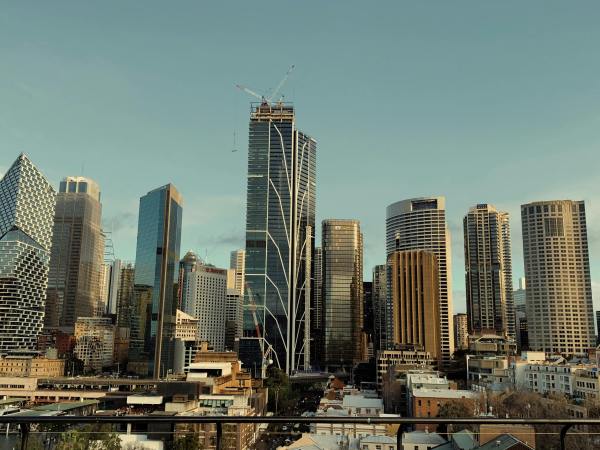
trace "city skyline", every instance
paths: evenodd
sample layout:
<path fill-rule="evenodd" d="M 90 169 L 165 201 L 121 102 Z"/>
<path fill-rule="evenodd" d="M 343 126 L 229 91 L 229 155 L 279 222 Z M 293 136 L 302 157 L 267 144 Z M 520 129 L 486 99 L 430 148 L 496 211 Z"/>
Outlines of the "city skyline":
<path fill-rule="evenodd" d="M 2 174 L 20 151 L 26 152 L 55 186 L 67 173 L 94 177 L 102 187 L 106 229 L 113 232 L 117 258 L 134 260 L 137 198 L 157 185 L 174 182 L 186 197 L 182 250 L 193 249 L 219 267 L 226 267 L 230 249 L 243 248 L 248 97 L 233 88 L 238 81 L 260 90 L 276 84 L 290 64 L 297 64 L 284 92 L 295 104 L 300 121 L 319 140 L 317 223 L 329 217 L 351 217 L 360 220 L 365 239 L 365 281 L 375 265 L 384 263 L 384 207 L 390 203 L 415 196 L 444 195 L 447 200 L 448 220 L 452 233 L 454 311 L 465 311 L 461 219 L 466 208 L 480 202 L 491 203 L 510 214 L 513 233 L 513 282 L 523 275 L 522 241 L 519 224 L 520 205 L 537 200 L 569 199 L 586 201 L 595 308 L 600 307 L 600 210 L 593 172 L 598 165 L 597 148 L 598 61 L 590 57 L 599 33 L 591 19 L 594 15 L 569 10 L 555 3 L 544 3 L 545 17 L 539 17 L 536 2 L 519 6 L 520 16 L 515 20 L 513 6 L 471 4 L 467 14 L 449 5 L 432 12 L 417 5 L 393 6 L 370 17 L 360 17 L 376 39 L 386 36 L 395 38 L 400 64 L 381 57 L 389 47 L 377 48 L 351 35 L 360 13 L 323 5 L 322 17 L 307 19 L 310 32 L 283 38 L 280 45 L 313 52 L 305 62 L 289 54 L 275 55 L 264 65 L 248 64 L 255 57 L 240 37 L 252 31 L 256 43 L 265 42 L 270 34 L 246 18 L 249 10 L 233 11 L 230 24 L 217 20 L 223 30 L 217 31 L 209 22 L 196 28 L 180 13 L 173 11 L 160 21 L 156 5 L 141 14 L 151 22 L 136 24 L 141 37 L 153 39 L 167 63 L 156 68 L 142 39 L 123 42 L 124 54 L 111 55 L 100 39 L 105 37 L 83 4 L 71 10 L 86 29 L 78 43 L 65 41 L 63 17 L 42 5 L 35 14 L 22 5 L 2 9 L 0 35 L 6 44 L 6 62 L 13 69 L 0 75 L 0 93 L 8 99 L 0 108 L 0 125 L 6 132 L 0 146 Z M 317 47 L 324 22 L 340 12 L 345 20 L 331 24 L 334 41 L 346 39 L 353 52 L 342 52 L 333 63 L 325 59 L 329 46 Z M 377 105 L 398 122 L 367 120 L 357 111 Z M 109 24 L 121 33 L 139 12 L 125 8 L 120 18 L 110 17 Z M 210 58 L 206 64 L 178 58 L 192 45 L 199 45 L 196 56 Z M 330 94 L 335 111 L 326 122 L 318 99 Z M 178 108 L 177 122 L 149 109 L 146 96 L 169 113 Z M 424 177 L 405 169 L 427 163 L 432 176 Z M 202 39 L 211 33 L 221 42 L 214 52 Z M 558 24 L 569 34 L 566 40 L 549 32 Z M 226 11 L 215 5 L 205 16 L 225 17 Z M 375 173 L 372 183 L 355 183 L 356 176 Z M 129 172 L 132 163 L 141 164 L 143 178 Z M 366 96 L 359 87 L 370 77 L 380 83 L 369 83 Z M 264 12 L 277 23 L 283 12 Z M 356 56 L 368 59 L 367 67 L 357 67 Z M 576 164 L 579 172 L 556 170 Z M 189 164 L 190 157 L 197 154 L 199 164 Z M 471 169 L 489 168 L 482 176 Z M 159 155 L 144 162 L 146 152 Z M 61 112 L 48 118 L 48 108 Z M 510 15 L 511 28 L 501 26 Z M 441 161 L 438 167 L 431 167 L 430 159 Z M 402 27 L 390 21 L 399 16 Z M 161 147 L 173 150 L 159 156 Z M 169 166 L 168 178 L 160 175 Z M 14 27 L 24 23 L 25 32 Z M 50 74 L 43 81 L 38 74 Z"/>

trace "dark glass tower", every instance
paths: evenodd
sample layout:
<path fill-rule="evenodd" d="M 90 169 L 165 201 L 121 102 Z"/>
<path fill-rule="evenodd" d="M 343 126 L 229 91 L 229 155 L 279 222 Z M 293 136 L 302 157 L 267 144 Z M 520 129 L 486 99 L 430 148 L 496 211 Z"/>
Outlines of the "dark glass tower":
<path fill-rule="evenodd" d="M 182 210 L 182 196 L 171 183 L 149 192 L 140 199 L 135 269 L 135 286 L 138 315 L 140 319 L 140 338 L 143 342 L 141 354 L 132 356 L 148 362 L 147 374 L 157 378 L 166 375 L 168 370 L 173 368 L 174 362 L 173 336 L 177 304 L 175 296 L 175 287 L 180 250 Z"/>
<path fill-rule="evenodd" d="M 316 141 L 296 128 L 294 109 L 291 105 L 263 103 L 252 107 L 249 129 L 246 236 L 246 262 L 244 316 L 244 334 L 240 347 L 240 356 L 245 365 L 255 373 L 262 372 L 271 363 L 289 374 L 296 370 L 308 368 L 310 359 L 310 317 L 314 243 L 316 168 Z"/>

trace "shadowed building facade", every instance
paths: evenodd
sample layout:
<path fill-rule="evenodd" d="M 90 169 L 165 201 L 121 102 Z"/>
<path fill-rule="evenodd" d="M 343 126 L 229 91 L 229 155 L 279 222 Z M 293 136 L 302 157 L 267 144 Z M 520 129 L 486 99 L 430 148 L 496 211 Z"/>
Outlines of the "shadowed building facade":
<path fill-rule="evenodd" d="M 499 211 L 491 205 L 485 204 L 479 204 L 471 208 L 463 219 L 464 239 L 466 292 L 467 313 L 469 321 L 469 333 L 473 334 L 491 332 L 515 338 L 515 314 L 513 298 L 511 244 L 509 217 L 508 213 Z"/>
<path fill-rule="evenodd" d="M 61 181 L 57 198 L 54 221 L 45 321 L 45 327 L 49 329 L 59 328 L 65 332 L 73 334 L 76 321 L 80 317 L 94 317 L 98 311 L 98 304 L 101 299 L 104 246 L 104 237 L 101 227 L 101 215 L 100 190 L 96 182 L 88 178 L 69 176 Z"/>
<path fill-rule="evenodd" d="M 530 349 L 566 355 L 580 355 L 595 344 L 594 334 L 593 311 L 585 206 L 584 201 L 557 200 L 534 202 L 521 206 L 524 263 L 527 283 L 526 296 L 526 310 L 529 344 Z"/>
<path fill-rule="evenodd" d="M 164 376 L 174 367 L 174 353 L 173 342 L 177 305 L 175 288 L 180 250 L 182 211 L 183 197 L 171 183 L 151 191 L 140 198 L 134 282 L 134 299 L 139 325 L 140 354 L 132 356 L 135 361 L 147 363 L 146 370 L 146 374 L 157 378 Z"/>
<path fill-rule="evenodd" d="M 388 257 L 388 265 L 390 276 L 390 296 L 392 304 L 393 330 L 393 344 L 401 348 L 407 345 L 416 345 L 430 354 L 433 359 L 440 363 L 442 355 L 441 348 L 441 330 L 439 318 L 439 280 L 437 258 L 433 252 L 418 250 L 392 252 Z"/>
<path fill-rule="evenodd" d="M 55 191 L 43 175 L 32 163 L 26 155 L 21 154 L 0 180 L 0 352 L 19 349 L 36 349 L 38 338 L 43 326 L 45 304 L 52 237 L 52 227 L 55 204 Z"/>
<path fill-rule="evenodd" d="M 322 261 L 323 272 L 322 291 L 324 311 L 324 341 L 323 364 L 330 370 L 350 369 L 357 363 L 366 359 L 366 340 L 363 331 L 364 310 L 363 281 L 363 240 L 359 221 L 330 219 L 322 221 Z"/>
<path fill-rule="evenodd" d="M 288 374 L 310 366 L 310 328 L 315 214 L 316 160 L 316 141 L 297 129 L 294 110 L 290 104 L 269 104 L 265 102 L 252 107 L 249 129 L 247 196 L 244 319 L 243 337 L 240 343 L 240 357 L 246 367 L 258 374 L 270 361 Z"/>

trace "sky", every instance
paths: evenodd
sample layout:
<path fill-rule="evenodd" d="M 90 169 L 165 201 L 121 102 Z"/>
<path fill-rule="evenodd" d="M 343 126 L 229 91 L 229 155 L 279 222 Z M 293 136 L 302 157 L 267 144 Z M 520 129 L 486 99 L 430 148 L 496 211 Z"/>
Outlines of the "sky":
<path fill-rule="evenodd" d="M 134 261 L 139 196 L 171 181 L 184 196 L 182 254 L 190 248 L 215 265 L 227 267 L 231 250 L 244 246 L 248 118 L 252 98 L 233 87 L 239 82 L 261 93 L 274 88 L 292 64 L 296 66 L 283 90 L 285 100 L 294 102 L 298 126 L 317 140 L 317 223 L 326 218 L 359 218 L 363 230 L 365 280 L 370 280 L 372 267 L 385 261 L 385 207 L 392 202 L 418 196 L 445 195 L 451 233 L 454 311 L 465 311 L 462 217 L 476 203 L 490 203 L 511 214 L 514 280 L 523 275 L 520 205 L 535 200 L 567 199 L 586 200 L 594 299 L 600 308 L 600 51 L 600 2 L 543 0 L 488 2 L 478 1 L 256 1 L 86 2 L 74 1 L 26 2 L 0 2 L 0 174 L 6 170 L 21 151 L 26 153 L 55 186 L 66 175 L 85 175 L 98 181 L 102 191 L 104 228 L 112 232 L 115 255 Z"/>

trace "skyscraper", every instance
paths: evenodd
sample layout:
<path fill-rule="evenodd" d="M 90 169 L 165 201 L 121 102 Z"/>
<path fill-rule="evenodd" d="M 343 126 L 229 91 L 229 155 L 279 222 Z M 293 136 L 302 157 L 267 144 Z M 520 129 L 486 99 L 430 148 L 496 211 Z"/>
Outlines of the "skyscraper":
<path fill-rule="evenodd" d="M 184 278 L 185 289 L 183 294 L 186 307 L 185 312 L 198 320 L 197 339 L 207 342 L 217 351 L 225 351 L 225 337 L 227 314 L 226 306 L 227 280 L 227 270 L 204 264 L 199 259 L 193 271 L 186 271 Z"/>
<path fill-rule="evenodd" d="M 321 367 L 323 347 L 324 343 L 324 323 L 323 314 L 324 310 L 322 292 L 323 272 L 322 274 L 323 264 L 322 257 L 323 255 L 321 247 L 315 247 L 314 257 L 313 284 L 313 291 L 311 300 L 312 304 L 311 311 L 311 318 L 310 322 L 311 328 L 311 364 L 314 367 Z"/>
<path fill-rule="evenodd" d="M 101 281 L 100 298 L 105 307 L 104 308 L 103 313 L 117 316 L 118 302 L 118 296 L 119 284 L 121 275 L 122 261 L 118 259 L 110 261 L 105 261 L 102 266 L 101 277 Z"/>
<path fill-rule="evenodd" d="M 466 292 L 467 312 L 469 323 L 469 332 L 472 334 L 493 331 L 501 336 L 505 333 L 515 339 L 515 315 L 513 299 L 511 245 L 509 217 L 508 213 L 499 211 L 491 205 L 485 204 L 479 204 L 474 207 L 470 208 L 463 221 L 464 239 Z"/>
<path fill-rule="evenodd" d="M 523 278 L 519 278 L 519 288 L 513 291 L 513 297 L 515 308 L 515 328 L 517 344 L 519 350 L 526 350 L 529 348 L 528 329 L 526 311 L 526 279 L 522 277 Z"/>
<path fill-rule="evenodd" d="M 452 305 L 451 268 L 450 234 L 446 223 L 445 202 L 444 197 L 428 197 L 411 199 L 397 202 L 387 206 L 386 233 L 386 247 L 388 257 L 393 251 L 416 250 L 425 250 L 433 252 L 437 258 L 439 281 L 439 316 L 441 332 L 441 351 L 443 363 L 449 363 L 454 346 L 453 341 Z"/>
<path fill-rule="evenodd" d="M 174 366 L 173 338 L 177 305 L 175 294 L 180 249 L 182 210 L 182 196 L 171 183 L 149 192 L 140 198 L 135 268 L 135 293 L 143 342 L 143 355 L 136 355 L 148 364 L 148 374 L 156 378 L 163 376 Z"/>
<path fill-rule="evenodd" d="M 231 252 L 230 257 L 230 269 L 233 269 L 235 284 L 231 288 L 238 290 L 242 296 L 244 293 L 244 289 L 245 267 L 245 256 L 246 252 L 242 249 L 238 249 Z"/>
<path fill-rule="evenodd" d="M 441 363 L 441 345 L 439 313 L 439 280 L 437 258 L 433 252 L 420 250 L 394 251 L 388 257 L 388 266 L 390 273 L 390 296 L 392 305 L 393 325 L 393 336 L 391 340 L 395 345 L 417 345 L 430 354 L 433 359 Z"/>
<path fill-rule="evenodd" d="M 323 355 L 324 363 L 329 370 L 351 369 L 357 363 L 365 359 L 365 337 L 363 333 L 363 239 L 358 220 L 345 220 L 331 219 L 322 221 L 323 282 L 322 289 L 324 312 L 324 351 Z"/>
<path fill-rule="evenodd" d="M 459 313 L 454 315 L 454 332 L 455 350 L 468 350 L 468 319 L 467 314 Z"/>
<path fill-rule="evenodd" d="M 250 116 L 247 191 L 244 338 L 240 344 L 240 357 L 247 368 L 258 367 L 262 372 L 264 361 L 273 360 L 274 365 L 288 373 L 310 366 L 310 301 L 314 243 L 316 171 L 316 141 L 297 129 L 293 107 L 285 103 L 269 104 L 264 102 L 252 108 Z"/>
<path fill-rule="evenodd" d="M 534 202 L 521 206 L 525 275 L 527 282 L 526 297 L 527 319 L 530 349 L 567 355 L 582 354 L 594 344 L 593 310 L 585 208 L 584 201 L 557 200 Z"/>
<path fill-rule="evenodd" d="M 392 329 L 391 321 L 388 325 L 388 317 L 391 317 L 391 310 L 388 314 L 387 287 L 387 265 L 376 265 L 373 269 L 373 284 L 372 288 L 373 304 L 374 332 L 374 351 L 376 356 L 377 351 L 387 349 L 387 343 L 388 331 Z"/>
<path fill-rule="evenodd" d="M 104 248 L 104 237 L 101 227 L 101 213 L 100 190 L 96 182 L 88 178 L 69 176 L 61 181 L 57 197 L 54 222 L 45 321 L 45 327 L 51 329 L 59 329 L 72 334 L 78 317 L 94 317 L 98 311 L 98 303 L 101 297 L 101 283 Z"/>
<path fill-rule="evenodd" d="M 55 204 L 55 191 L 43 175 L 32 163 L 26 155 L 21 154 L 0 180 L 0 352 L 22 348 L 36 349 L 37 339 L 43 325 L 52 235 L 52 227 Z"/>

